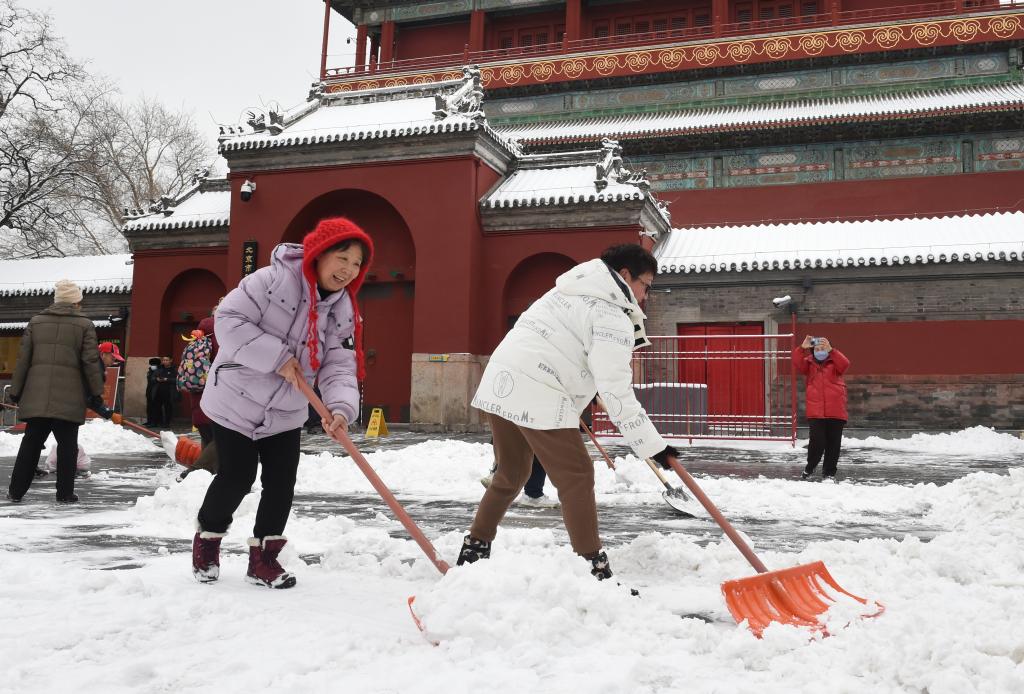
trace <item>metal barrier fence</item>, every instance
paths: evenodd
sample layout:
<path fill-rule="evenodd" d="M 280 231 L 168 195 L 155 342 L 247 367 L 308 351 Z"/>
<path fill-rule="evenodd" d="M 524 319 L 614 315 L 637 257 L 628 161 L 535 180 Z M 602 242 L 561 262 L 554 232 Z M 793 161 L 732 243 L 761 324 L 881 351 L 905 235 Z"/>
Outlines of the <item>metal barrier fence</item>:
<path fill-rule="evenodd" d="M 793 334 L 708 334 L 700 328 L 700 334 L 650 337 L 652 345 L 634 353 L 633 364 L 634 392 L 660 433 L 668 439 L 730 439 L 796 441 L 796 372 L 791 360 Z M 620 436 L 618 431 L 604 412 L 594 412 L 593 423 L 594 433 L 605 436 Z"/>

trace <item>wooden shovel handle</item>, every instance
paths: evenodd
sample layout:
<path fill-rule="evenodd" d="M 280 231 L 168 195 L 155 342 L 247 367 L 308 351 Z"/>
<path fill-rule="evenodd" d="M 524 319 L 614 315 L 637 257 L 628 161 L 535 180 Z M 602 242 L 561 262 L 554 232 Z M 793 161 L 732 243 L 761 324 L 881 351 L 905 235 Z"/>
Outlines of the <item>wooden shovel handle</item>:
<path fill-rule="evenodd" d="M 673 489 L 667 480 L 664 476 L 656 463 L 650 458 L 646 458 L 645 461 L 651 469 L 656 475 L 661 483 L 669 490 Z"/>
<path fill-rule="evenodd" d="M 338 431 L 333 437 L 336 442 L 340 443 L 387 505 L 420 547 L 426 556 L 443 575 L 451 568 L 440 556 L 432 544 L 405 510 L 390 490 L 375 472 L 344 431 Z M 334 418 L 322 401 L 304 380 L 299 378 L 296 386 L 306 397 L 320 416 L 328 422 Z"/>
<path fill-rule="evenodd" d="M 600 451 L 608 467 L 613 471 L 616 469 L 612 461 L 606 451 L 598 441 L 592 430 L 587 425 L 580 417 L 580 424 L 587 433 L 597 449 Z"/>
<path fill-rule="evenodd" d="M 724 517 L 715 505 L 699 486 L 695 480 L 673 456 L 668 456 L 668 460 L 673 469 L 682 480 L 686 486 L 700 502 L 741 553 L 758 573 L 767 573 L 768 569 L 734 528 Z"/>

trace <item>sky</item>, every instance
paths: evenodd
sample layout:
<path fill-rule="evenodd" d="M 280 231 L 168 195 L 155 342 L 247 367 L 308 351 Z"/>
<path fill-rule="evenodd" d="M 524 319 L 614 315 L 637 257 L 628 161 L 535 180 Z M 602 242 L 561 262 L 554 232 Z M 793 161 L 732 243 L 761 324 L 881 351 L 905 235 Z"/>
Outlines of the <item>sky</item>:
<path fill-rule="evenodd" d="M 171 108 L 191 112 L 198 127 L 214 141 L 218 123 L 237 123 L 246 108 L 276 101 L 286 108 L 304 100 L 319 71 L 324 7 L 322 0 L 176 0 L 172 3 L 141 0 L 16 0 L 22 7 L 50 13 L 56 33 L 64 37 L 71 56 L 114 81 L 129 101 L 143 95 L 158 99 Z M 353 63 L 354 43 L 345 43 L 356 31 L 341 15 L 332 14 L 329 67 L 349 66 Z"/>

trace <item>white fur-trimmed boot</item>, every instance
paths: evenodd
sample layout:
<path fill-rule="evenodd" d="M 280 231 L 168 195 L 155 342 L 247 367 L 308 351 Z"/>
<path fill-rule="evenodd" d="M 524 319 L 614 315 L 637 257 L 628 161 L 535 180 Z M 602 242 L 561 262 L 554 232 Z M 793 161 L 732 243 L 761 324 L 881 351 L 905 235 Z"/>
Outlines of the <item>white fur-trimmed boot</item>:
<path fill-rule="evenodd" d="M 193 541 L 192 559 L 193 563 L 193 576 L 201 583 L 212 583 L 219 579 L 219 553 L 221 541 L 226 534 L 206 531 L 197 528 Z"/>
<path fill-rule="evenodd" d="M 278 561 L 278 556 L 288 540 L 282 536 L 267 536 L 261 540 L 253 537 L 248 539 L 249 551 L 249 562 L 247 574 L 247 580 L 252 583 L 270 588 L 292 588 L 297 582 L 293 575 L 285 571 Z"/>

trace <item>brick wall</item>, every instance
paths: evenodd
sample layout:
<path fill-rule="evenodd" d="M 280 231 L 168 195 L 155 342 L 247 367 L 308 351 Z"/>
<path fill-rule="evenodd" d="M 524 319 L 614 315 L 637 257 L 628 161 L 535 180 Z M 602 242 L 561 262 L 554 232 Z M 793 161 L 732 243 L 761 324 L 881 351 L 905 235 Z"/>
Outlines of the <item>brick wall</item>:
<path fill-rule="evenodd" d="M 662 274 L 654 286 L 671 291 L 653 293 L 647 307 L 649 335 L 675 335 L 678 323 L 761 322 L 767 332 L 789 332 L 789 314 L 774 307 L 771 299 L 789 294 L 798 301 L 798 334 L 801 338 L 808 324 L 871 323 L 876 334 L 879 323 L 894 322 L 894 333 L 911 334 L 920 321 L 945 321 L 943 339 L 910 340 L 900 345 L 879 345 L 873 358 L 860 360 L 874 365 L 872 373 L 859 371 L 855 363 L 847 377 L 850 426 L 877 428 L 956 429 L 977 425 L 1024 430 L 1024 267 L 1019 263 L 984 263 L 835 269 L 806 271 L 683 274 Z M 908 354 L 923 353 L 945 365 L 939 373 L 920 373 L 897 365 L 906 363 Z M 885 350 L 901 350 L 904 356 L 894 354 L 887 368 Z"/>

